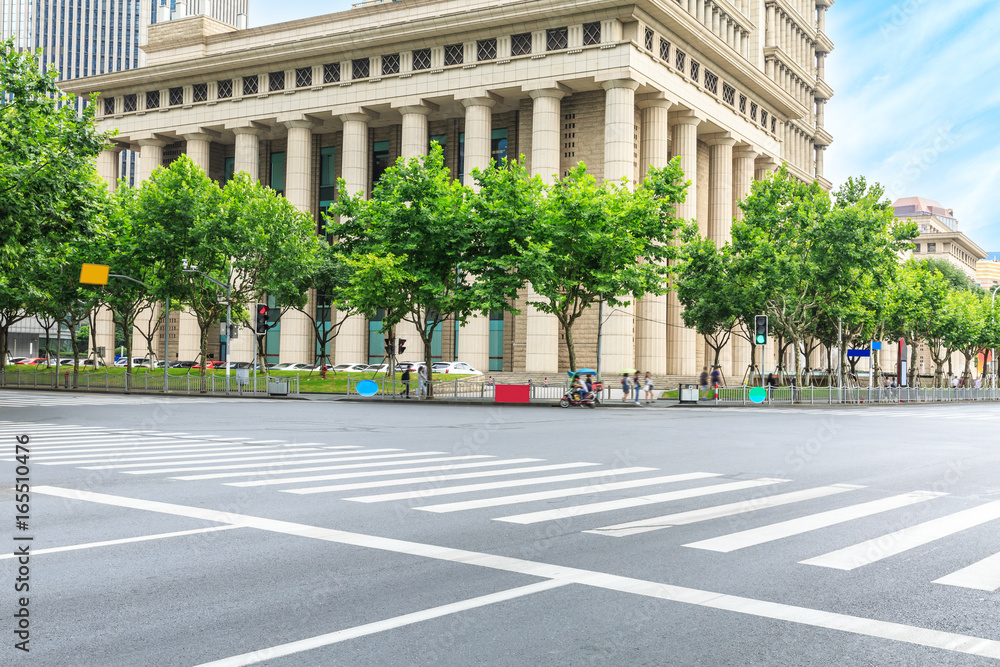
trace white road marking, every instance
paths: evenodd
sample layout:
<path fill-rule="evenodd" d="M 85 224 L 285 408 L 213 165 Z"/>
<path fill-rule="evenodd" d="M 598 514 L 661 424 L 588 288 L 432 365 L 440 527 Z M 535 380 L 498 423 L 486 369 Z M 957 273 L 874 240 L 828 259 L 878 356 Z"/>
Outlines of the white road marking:
<path fill-rule="evenodd" d="M 197 529 L 127 538 L 59 547 L 35 550 L 31 550 L 31 556 L 109 546 L 147 541 L 227 530 L 241 527 L 236 525 L 223 525 Z M 17 557 L 17 553 L 0 555 L 0 559 L 8 559 Z"/>
<path fill-rule="evenodd" d="M 619 482 L 595 484 L 583 487 L 577 487 L 482 499 L 418 507 L 413 509 L 438 513 L 443 513 L 515 504 L 573 496 L 596 494 L 604 492 L 632 488 L 715 477 L 722 474 L 697 472 Z"/>
<path fill-rule="evenodd" d="M 632 467 L 619 469 L 608 469 L 563 475 L 534 478 L 526 480 L 511 480 L 478 484 L 422 489 L 412 491 L 351 497 L 345 500 L 367 503 L 381 502 L 446 495 L 450 495 L 482 491 L 586 479 L 592 478 L 611 477 L 655 471 L 655 468 L 641 467 Z"/>
<path fill-rule="evenodd" d="M 971 565 L 933 581 L 934 583 L 994 592 L 1000 589 L 1000 553 L 988 557 Z"/>
<path fill-rule="evenodd" d="M 524 525 L 617 510 L 729 492 L 788 482 L 792 480 L 782 479 L 762 478 L 762 479 L 742 481 L 699 487 L 637 497 L 619 499 L 589 504 L 565 507 L 497 518 L 493 520 Z"/>
<path fill-rule="evenodd" d="M 169 468 L 138 471 L 123 471 L 130 474 L 157 474 L 181 472 L 197 472 L 215 470 L 225 470 L 259 468 L 266 468 L 274 466 L 293 465 L 347 461 L 386 459 L 438 455 L 446 452 L 420 452 L 341 457 L 339 452 L 331 452 L 319 458 L 308 460 L 276 461 L 248 464 Z M 408 461 L 405 463 L 415 463 L 418 461 Z M 202 460 L 202 464 L 208 462 Z M 356 452 L 347 452 L 353 454 Z"/>
<path fill-rule="evenodd" d="M 598 463 L 575 462 L 569 463 L 506 469 L 454 474 L 446 474 L 404 479 L 371 481 L 286 490 L 289 493 L 305 495 L 321 493 L 417 484 L 430 484 L 454 480 L 513 475 L 602 465 Z"/>
<path fill-rule="evenodd" d="M 249 448 L 243 445 L 226 445 L 221 443 L 216 446 L 206 442 L 206 446 L 193 448 L 189 442 L 182 445 L 174 445 L 172 449 L 147 451 L 137 450 L 129 447 L 104 451 L 81 453 L 69 453 L 61 452 L 55 455 L 41 454 L 31 456 L 39 463 L 77 464 L 102 462 L 110 459 L 135 461 L 158 460 L 166 458 L 186 458 L 185 455 L 203 452 L 254 452 L 277 451 L 273 446 L 254 448 Z M 96 455 L 100 455 L 100 458 L 92 459 Z M 217 454 L 206 454 L 206 456 L 212 456 Z"/>
<path fill-rule="evenodd" d="M 400 616 L 281 645 L 199 665 L 195 667 L 242 667 L 361 637 L 468 610 L 558 588 L 573 583 L 554 579 L 547 580 L 524 586 L 416 612 Z"/>
<path fill-rule="evenodd" d="M 923 491 L 916 491 L 904 494 L 832 510 L 692 543 L 683 546 L 726 553 L 736 550 L 800 534 L 857 519 L 927 501 L 948 494 Z"/>
<path fill-rule="evenodd" d="M 284 470 L 257 470 L 238 472 L 210 473 L 195 475 L 174 477 L 171 479 L 186 480 L 198 480 L 243 477 L 270 477 L 278 475 L 334 470 L 370 468 L 376 467 L 381 468 L 402 465 L 420 465 L 431 462 L 451 461 L 496 458 L 489 455 L 467 455 L 463 456 L 435 457 L 416 460 L 395 461 L 342 465 L 330 465 Z M 465 467 L 471 467 L 475 465 L 500 465 L 504 460 L 498 460 L 472 464 L 440 466 L 440 468 Z M 401 474 L 401 471 L 393 470 L 383 471 L 376 471 L 356 473 L 361 476 L 388 474 Z M 543 459 L 523 459 L 523 461 L 540 461 Z M 297 464 L 310 463 L 298 460 Z M 273 481 L 279 484 L 283 479 Z M 320 462 L 328 461 L 323 458 Z"/>
<path fill-rule="evenodd" d="M 851 570 L 929 543 L 990 521 L 1000 519 L 1000 501 L 995 501 L 915 525 L 842 549 L 800 562 L 804 564 L 814 565 L 842 570 Z"/>
<path fill-rule="evenodd" d="M 290 459 L 317 456 L 323 450 L 316 450 L 304 453 L 277 452 L 272 454 L 248 456 L 237 458 L 211 458 L 201 461 L 193 459 L 202 458 L 197 455 L 191 455 L 183 456 L 181 461 L 161 461 L 150 463 L 141 463 L 119 464 L 100 466 L 85 466 L 84 469 L 116 469 L 152 467 L 166 465 L 183 465 L 190 464 L 194 465 L 248 461 L 258 461 L 270 459 Z M 398 451 L 398 449 L 387 448 L 368 450 L 369 452 Z M 355 452 L 330 452 L 327 456 L 338 456 L 344 454 L 351 454 Z M 428 452 L 428 454 L 440 454 L 445 452 Z M 350 460 L 350 457 L 341 457 L 346 460 Z"/>
<path fill-rule="evenodd" d="M 684 525 L 751 512 L 772 507 L 829 496 L 865 487 L 845 484 L 834 485 L 750 499 L 743 501 L 655 517 L 588 530 L 583 532 L 616 537 L 620 537 L 662 529 L 667 527 Z"/>
<path fill-rule="evenodd" d="M 384 470 L 329 474 L 323 475 L 236 482 L 225 483 L 225 485 L 237 487 L 250 487 L 344 479 L 353 479 L 370 477 L 409 474 L 423 472 L 448 472 L 462 469 L 509 465 L 531 462 L 539 462 L 543 459 L 524 458 L 526 459 L 513 459 L 484 461 L 462 464 L 450 464 L 392 470 Z M 286 473 L 295 471 L 281 471 Z"/>
<path fill-rule="evenodd" d="M 185 506 L 48 486 L 38 486 L 34 492 L 69 499 L 137 509 L 259 529 L 282 534 L 456 563 L 476 566 L 639 595 L 680 603 L 728 611 L 749 616 L 897 641 L 965 654 L 1000 659 L 1000 641 L 842 614 L 615 575 L 547 563 L 357 533 L 189 506 Z"/>
<path fill-rule="evenodd" d="M 122 450 L 127 451 L 143 449 L 153 450 L 192 445 L 188 442 L 181 442 L 173 438 L 145 438 L 138 440 L 133 437 L 123 442 L 102 442 L 84 446 L 78 445 L 73 445 L 53 447 L 36 445 L 32 440 L 33 450 L 45 455 L 51 454 L 56 455 L 78 453 L 87 453 Z"/>

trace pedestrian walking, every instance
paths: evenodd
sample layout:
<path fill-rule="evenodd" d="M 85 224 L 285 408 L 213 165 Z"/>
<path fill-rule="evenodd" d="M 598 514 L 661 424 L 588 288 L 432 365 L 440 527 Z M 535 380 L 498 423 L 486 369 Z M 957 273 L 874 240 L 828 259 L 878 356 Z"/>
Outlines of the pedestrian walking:
<path fill-rule="evenodd" d="M 649 404 L 654 402 L 654 389 L 653 380 L 650 372 L 647 371 L 644 378 L 645 402 Z"/>
<path fill-rule="evenodd" d="M 709 388 L 709 378 L 708 367 L 704 366 L 702 372 L 699 377 L 699 387 L 702 401 L 708 401 L 707 395 Z"/>
<path fill-rule="evenodd" d="M 717 400 L 719 397 L 719 390 L 721 386 L 722 378 L 721 367 L 717 365 L 713 367 L 711 374 L 712 398 Z"/>
<path fill-rule="evenodd" d="M 621 381 L 622 392 L 623 392 L 622 402 L 627 402 L 629 398 L 631 391 L 631 384 L 629 376 L 627 373 L 623 373 Z"/>
<path fill-rule="evenodd" d="M 640 404 L 639 397 L 641 389 L 642 384 L 638 370 L 634 375 L 632 382 L 632 393 L 634 402 L 637 406 Z"/>
<path fill-rule="evenodd" d="M 403 384 L 403 395 L 406 399 L 410 399 L 410 367 L 406 365 L 401 376 L 401 380 Z"/>
<path fill-rule="evenodd" d="M 427 397 L 427 371 L 426 367 L 422 365 L 418 371 L 418 398 L 423 399 Z"/>

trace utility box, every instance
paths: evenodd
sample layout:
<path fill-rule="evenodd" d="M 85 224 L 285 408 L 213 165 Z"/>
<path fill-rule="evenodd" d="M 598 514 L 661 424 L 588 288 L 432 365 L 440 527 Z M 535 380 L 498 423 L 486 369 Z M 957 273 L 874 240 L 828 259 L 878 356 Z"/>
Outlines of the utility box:
<path fill-rule="evenodd" d="M 699 386 L 696 384 L 680 384 L 678 394 L 679 400 L 679 404 L 686 405 L 698 404 L 700 396 Z"/>

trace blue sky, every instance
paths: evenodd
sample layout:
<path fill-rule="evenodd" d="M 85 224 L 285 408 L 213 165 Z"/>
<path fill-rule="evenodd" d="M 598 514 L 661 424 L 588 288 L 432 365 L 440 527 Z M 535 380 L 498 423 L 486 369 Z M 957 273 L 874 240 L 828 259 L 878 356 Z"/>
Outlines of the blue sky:
<path fill-rule="evenodd" d="M 835 140 L 825 155 L 825 175 L 837 185 L 853 174 L 883 183 L 890 197 L 923 196 L 954 210 L 962 231 L 986 251 L 1000 251 L 1000 207 L 995 202 L 1000 196 L 1000 85 L 1000 4 L 994 0 L 900 0 L 896 3 L 867 0 L 839 0 L 827 13 L 827 32 L 837 47 L 827 61 L 827 78 L 836 95 L 827 106 L 826 123 Z M 351 1 L 286 0 L 280 3 L 251 0 L 250 23 L 257 26 L 349 9 Z"/>

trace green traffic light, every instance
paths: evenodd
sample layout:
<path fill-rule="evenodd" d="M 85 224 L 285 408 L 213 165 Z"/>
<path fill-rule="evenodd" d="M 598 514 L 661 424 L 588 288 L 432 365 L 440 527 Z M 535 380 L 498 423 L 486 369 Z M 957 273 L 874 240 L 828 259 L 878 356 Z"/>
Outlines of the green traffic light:
<path fill-rule="evenodd" d="M 758 345 L 762 345 L 766 343 L 766 336 L 764 335 L 757 335 L 756 338 L 756 342 Z"/>

